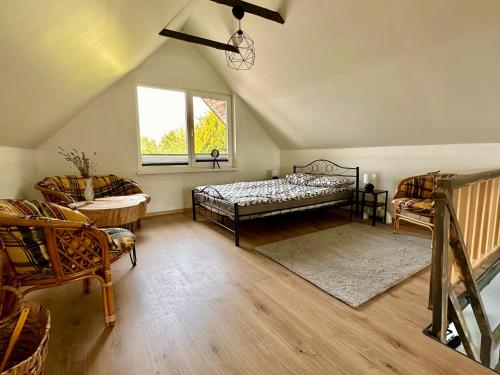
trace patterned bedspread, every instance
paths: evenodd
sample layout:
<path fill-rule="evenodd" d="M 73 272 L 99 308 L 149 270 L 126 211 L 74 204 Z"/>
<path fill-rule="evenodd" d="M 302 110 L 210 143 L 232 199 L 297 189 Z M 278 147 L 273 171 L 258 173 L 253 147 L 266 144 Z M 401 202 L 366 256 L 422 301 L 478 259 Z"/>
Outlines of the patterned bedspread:
<path fill-rule="evenodd" d="M 202 194 L 209 200 L 222 200 L 226 203 L 232 205 L 236 203 L 242 207 L 256 205 L 260 204 L 275 203 L 297 200 L 332 194 L 343 191 L 350 190 L 351 186 L 335 187 L 337 188 L 327 187 L 318 187 L 294 184 L 289 183 L 284 179 L 276 179 L 272 180 L 245 182 L 240 182 L 222 185 L 202 186 L 195 187 L 195 192 L 199 198 Z"/>

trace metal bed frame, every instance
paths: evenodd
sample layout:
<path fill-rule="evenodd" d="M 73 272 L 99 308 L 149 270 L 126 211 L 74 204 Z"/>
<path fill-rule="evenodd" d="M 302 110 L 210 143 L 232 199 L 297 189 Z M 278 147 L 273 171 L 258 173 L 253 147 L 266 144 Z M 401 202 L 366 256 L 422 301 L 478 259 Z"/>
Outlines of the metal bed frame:
<path fill-rule="evenodd" d="M 359 208 L 359 203 L 357 194 L 351 194 L 350 198 L 345 200 L 338 200 L 316 204 L 310 204 L 291 208 L 270 210 L 247 214 L 240 215 L 240 207 L 237 202 L 231 205 L 234 209 L 234 213 L 210 203 L 210 198 L 216 198 L 222 200 L 226 200 L 214 186 L 206 186 L 200 191 L 192 190 L 192 212 L 193 220 L 197 220 L 197 212 L 206 219 L 235 234 L 235 245 L 239 248 L 240 238 L 240 225 L 242 220 L 250 220 L 258 218 L 297 212 L 313 209 L 335 206 L 345 206 L 350 205 L 352 215 L 352 205 L 355 204 L 357 213 Z M 359 167 L 343 167 L 333 162 L 323 159 L 318 159 L 304 166 L 293 166 L 293 173 L 302 173 L 314 175 L 323 175 L 355 178 L 355 189 L 359 191 Z M 234 222 L 233 227 L 230 227 L 226 222 L 226 218 Z M 202 201 L 196 197 L 195 193 L 203 193 Z M 229 219 L 234 215 L 234 220 Z"/>

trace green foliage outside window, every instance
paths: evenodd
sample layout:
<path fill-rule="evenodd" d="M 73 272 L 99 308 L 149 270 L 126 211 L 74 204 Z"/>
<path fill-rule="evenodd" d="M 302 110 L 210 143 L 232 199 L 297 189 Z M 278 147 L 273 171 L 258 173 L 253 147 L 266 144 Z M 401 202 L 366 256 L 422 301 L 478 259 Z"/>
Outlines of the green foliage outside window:
<path fill-rule="evenodd" d="M 222 155 L 227 153 L 227 136 L 225 124 L 212 112 L 208 112 L 204 117 L 199 119 L 195 126 L 195 153 L 200 154 L 210 154 L 213 149 L 218 149 Z M 159 142 L 153 139 L 146 137 L 141 137 L 141 154 L 146 155 L 163 154 L 178 155 L 187 154 L 186 130 L 182 127 L 177 129 L 171 130 L 162 136 Z"/>

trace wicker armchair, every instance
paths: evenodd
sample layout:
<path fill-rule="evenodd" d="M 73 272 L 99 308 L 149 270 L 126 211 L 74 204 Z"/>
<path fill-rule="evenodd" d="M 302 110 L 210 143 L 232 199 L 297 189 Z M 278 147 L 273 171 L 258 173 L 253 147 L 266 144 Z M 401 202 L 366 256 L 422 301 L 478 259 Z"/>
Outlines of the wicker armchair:
<path fill-rule="evenodd" d="M 66 206 L 71 203 L 84 200 L 85 181 L 83 177 L 79 176 L 55 176 L 51 177 L 47 177 L 42 181 L 38 182 L 34 187 L 41 192 L 46 202 L 54 203 Z M 140 186 L 133 180 L 120 177 L 113 175 L 107 175 L 103 176 L 94 176 L 92 181 L 95 197 L 98 198 L 112 196 L 118 196 L 138 194 L 142 194 L 147 198 L 147 202 L 150 203 L 150 196 L 144 193 Z"/>
<path fill-rule="evenodd" d="M 101 283 L 103 296 L 105 323 L 107 327 L 115 323 L 115 313 L 110 264 L 124 254 L 135 251 L 135 236 L 127 230 L 119 228 L 99 229 L 89 224 L 86 217 L 77 211 L 54 204 L 35 201 L 9 200 L 0 200 L 0 246 L 3 259 L 7 259 L 8 282 L 14 286 L 23 288 L 23 294 L 43 288 L 57 286 L 80 280 L 84 282 L 84 291 L 89 292 L 89 279 L 96 279 Z"/>
<path fill-rule="evenodd" d="M 434 202 L 431 198 L 435 184 L 436 177 L 438 176 L 438 172 L 434 172 L 423 175 L 408 177 L 401 181 L 398 186 L 392 204 L 395 210 L 395 217 L 393 222 L 395 231 L 399 233 L 401 220 L 405 221 L 427 228 L 433 233 L 434 227 L 434 217 L 435 211 L 434 206 Z M 422 218 L 428 218 L 424 221 Z"/>

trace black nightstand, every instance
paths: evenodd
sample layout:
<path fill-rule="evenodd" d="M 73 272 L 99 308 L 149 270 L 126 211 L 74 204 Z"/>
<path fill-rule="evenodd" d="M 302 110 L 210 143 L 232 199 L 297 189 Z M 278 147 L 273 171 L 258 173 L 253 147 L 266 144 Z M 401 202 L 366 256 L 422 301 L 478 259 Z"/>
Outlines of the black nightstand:
<path fill-rule="evenodd" d="M 372 207 L 372 225 L 375 226 L 376 221 L 378 217 L 376 213 L 378 207 L 384 207 L 384 218 L 379 218 L 384 224 L 386 221 L 387 214 L 388 194 L 388 190 L 374 190 L 369 192 L 362 189 L 355 190 L 355 188 L 352 192 L 352 198 L 355 203 L 356 201 L 356 193 L 360 203 L 355 207 L 359 207 L 359 211 L 355 213 L 356 217 L 362 216 L 364 212 L 365 207 Z M 367 195 L 372 198 L 367 200 L 366 197 Z M 351 217 L 352 215 L 352 210 L 354 204 L 351 208 Z M 382 199 L 379 199 L 379 196 L 382 196 Z"/>

